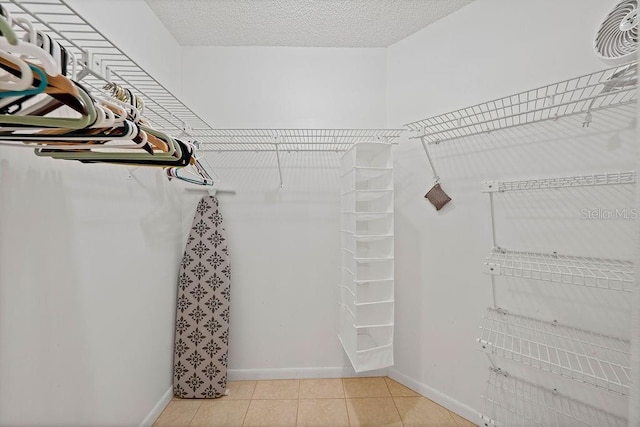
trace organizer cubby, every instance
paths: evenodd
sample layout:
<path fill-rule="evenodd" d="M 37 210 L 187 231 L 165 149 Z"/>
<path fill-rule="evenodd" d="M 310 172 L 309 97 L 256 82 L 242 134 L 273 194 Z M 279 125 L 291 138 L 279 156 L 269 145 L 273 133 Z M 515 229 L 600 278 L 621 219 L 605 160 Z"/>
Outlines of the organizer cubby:
<path fill-rule="evenodd" d="M 394 275 L 393 223 L 393 178 L 391 144 L 379 142 L 357 143 L 344 154 L 341 160 L 341 248 L 340 323 L 339 338 L 356 372 L 384 368 L 393 365 Z"/>

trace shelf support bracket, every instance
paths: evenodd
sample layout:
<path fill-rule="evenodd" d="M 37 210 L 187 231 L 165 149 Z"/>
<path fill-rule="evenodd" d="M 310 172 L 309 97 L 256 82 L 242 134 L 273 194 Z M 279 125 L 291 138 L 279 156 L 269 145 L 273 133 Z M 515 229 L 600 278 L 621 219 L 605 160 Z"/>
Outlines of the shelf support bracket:
<path fill-rule="evenodd" d="M 501 275 L 500 264 L 488 262 L 484 262 L 484 273 L 489 274 L 496 275 Z"/>
<path fill-rule="evenodd" d="M 483 414 L 481 414 L 480 417 L 482 419 L 485 426 L 491 425 L 492 426 L 497 426 L 496 421 L 489 417 Z"/>
<path fill-rule="evenodd" d="M 281 163 L 279 147 L 279 135 L 274 135 L 272 136 L 273 144 L 275 149 L 279 175 L 280 187 L 282 190 L 283 186 L 283 180 Z"/>
<path fill-rule="evenodd" d="M 485 193 L 500 192 L 500 188 L 499 184 L 495 181 L 486 181 L 481 184 L 481 192 Z"/>
<path fill-rule="evenodd" d="M 435 184 L 439 183 L 440 179 L 440 178 L 435 168 L 427 147 L 427 144 L 424 138 L 424 131 L 422 131 L 419 135 L 420 140 L 422 144 L 424 150 L 426 154 L 431 168 L 434 175 L 433 179 L 434 177 Z"/>

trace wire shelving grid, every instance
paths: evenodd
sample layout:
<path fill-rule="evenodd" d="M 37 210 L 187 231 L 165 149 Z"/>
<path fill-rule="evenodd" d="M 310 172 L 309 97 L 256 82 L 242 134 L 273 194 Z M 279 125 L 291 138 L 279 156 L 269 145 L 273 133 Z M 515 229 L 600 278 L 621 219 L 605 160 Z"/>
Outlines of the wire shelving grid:
<path fill-rule="evenodd" d="M 390 143 L 401 135 L 404 129 L 216 129 L 207 131 L 194 130 L 194 135 L 198 139 L 201 151 L 236 152 L 285 152 L 289 151 L 302 152 L 327 151 L 343 152 L 351 148 L 355 143 L 364 142 L 385 142 Z"/>
<path fill-rule="evenodd" d="M 634 286 L 634 266 L 632 261 L 575 256 L 544 253 L 513 251 L 508 251 L 501 248 L 494 248 L 484 262 L 485 272 L 489 274 L 531 279 L 566 284 L 631 292 Z"/>
<path fill-rule="evenodd" d="M 143 98 L 145 104 L 143 116 L 157 129 L 175 135 L 183 133 L 192 134 L 196 130 L 208 130 L 212 129 L 205 121 L 185 105 L 164 86 L 149 74 L 121 49 L 114 44 L 94 26 L 86 20 L 64 0 L 11 0 L 3 3 L 12 16 L 25 18 L 33 24 L 35 29 L 42 31 L 62 45 L 76 57 L 81 69 L 82 83 L 96 91 L 101 91 L 106 82 L 113 82 L 129 89 Z"/>
<path fill-rule="evenodd" d="M 482 413 L 480 417 L 485 426 L 510 427 L 626 427 L 628 423 L 625 419 L 589 405 L 572 399 L 557 392 L 510 375 L 503 371 L 497 372 L 492 368 L 485 393 L 482 397 L 483 403 Z"/>
<path fill-rule="evenodd" d="M 599 173 L 589 175 L 547 178 L 525 180 L 507 181 L 490 181 L 482 184 L 482 192 L 498 192 L 515 191 L 552 189 L 574 187 L 583 187 L 607 185 L 636 184 L 636 171 L 627 171 L 625 172 Z"/>
<path fill-rule="evenodd" d="M 478 341 L 483 351 L 517 362 L 616 393 L 628 396 L 630 387 L 630 344 L 626 340 L 563 325 L 509 313 L 499 308 L 489 308 L 483 318 Z"/>
<path fill-rule="evenodd" d="M 636 184 L 636 172 L 630 170 L 624 172 L 598 173 L 589 175 L 545 178 L 513 181 L 490 181 L 482 183 L 481 191 L 489 194 L 490 200 L 493 242 L 494 246 L 484 263 L 484 272 L 493 275 L 499 275 L 530 279 L 622 291 L 631 291 L 635 281 L 634 266 L 631 261 L 545 253 L 512 251 L 499 247 L 496 242 L 495 219 L 493 193 L 513 191 L 542 190 L 610 185 Z"/>
<path fill-rule="evenodd" d="M 361 142 L 376 142 L 392 144 L 403 133 L 405 129 L 213 129 L 204 131 L 196 130 L 193 134 L 198 139 L 199 152 L 262 152 L 275 153 L 279 175 L 280 187 L 284 186 L 282 170 L 281 154 L 291 152 L 311 153 L 316 152 L 329 152 L 342 153 L 347 151 L 355 144 Z"/>
<path fill-rule="evenodd" d="M 406 124 L 407 128 L 416 133 L 410 138 L 421 138 L 428 143 L 435 143 L 527 124 L 550 120 L 556 120 L 566 116 L 584 114 L 583 126 L 588 126 L 592 119 L 591 112 L 611 107 L 624 105 L 636 102 L 637 94 L 637 64 L 634 62 L 600 71 L 486 102 Z"/>

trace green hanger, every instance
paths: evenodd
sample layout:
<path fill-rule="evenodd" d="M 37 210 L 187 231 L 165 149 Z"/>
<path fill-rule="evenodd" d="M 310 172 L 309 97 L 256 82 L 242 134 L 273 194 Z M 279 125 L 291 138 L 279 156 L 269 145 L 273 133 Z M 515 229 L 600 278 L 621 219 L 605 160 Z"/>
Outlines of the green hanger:
<path fill-rule="evenodd" d="M 88 115 L 83 115 L 79 118 L 64 118 L 36 116 L 25 116 L 0 114 L 0 124 L 18 125 L 34 127 L 55 128 L 79 129 L 88 127 L 95 122 L 97 115 L 92 101 L 88 94 L 86 94 L 82 88 L 78 88 L 78 92 L 83 103 L 86 108 Z"/>
<path fill-rule="evenodd" d="M 141 129 L 165 141 L 169 147 L 169 152 L 160 151 L 156 151 L 152 154 L 141 152 L 128 153 L 124 152 L 113 153 L 90 151 L 76 151 L 60 150 L 56 151 L 54 146 L 44 149 L 36 149 L 35 154 L 42 157 L 49 157 L 58 159 L 75 160 L 98 161 L 113 163 L 122 163 L 126 164 L 138 162 L 146 162 L 157 163 L 159 166 L 172 165 L 184 156 L 181 146 L 176 143 L 174 139 L 162 132 L 140 125 Z M 150 167 L 154 164 L 148 164 Z"/>
<path fill-rule="evenodd" d="M 0 31 L 7 40 L 10 45 L 17 45 L 18 39 L 16 34 L 4 16 L 0 13 Z"/>

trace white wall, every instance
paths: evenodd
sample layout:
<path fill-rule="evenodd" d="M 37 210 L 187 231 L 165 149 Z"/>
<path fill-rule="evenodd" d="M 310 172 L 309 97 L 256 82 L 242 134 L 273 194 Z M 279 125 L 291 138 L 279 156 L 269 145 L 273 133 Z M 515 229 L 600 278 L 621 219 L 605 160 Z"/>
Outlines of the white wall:
<path fill-rule="evenodd" d="M 291 127 L 306 128 L 379 127 L 385 123 L 385 49 L 245 47 L 183 47 L 184 78 L 184 94 L 190 105 L 217 128 L 284 128 Z"/>
<path fill-rule="evenodd" d="M 0 425 L 138 425 L 170 387 L 171 379 L 174 309 L 177 273 L 182 250 L 181 197 L 174 184 L 168 182 L 161 170 L 137 169 L 129 180 L 126 166 L 88 165 L 36 157 L 31 150 L 2 148 L 0 152 L 0 349 Z M 163 76 L 176 87 L 180 80 L 176 73 L 167 69 L 166 46 L 140 42 L 139 33 L 152 40 L 168 40 L 168 34 L 143 1 L 83 1 L 72 2 L 89 20 L 115 40 L 153 74 Z M 139 26 L 125 26 L 127 17 L 136 18 Z M 135 16 L 119 15 L 126 3 L 126 9 L 135 11 Z"/>
<path fill-rule="evenodd" d="M 433 184 L 426 157 L 418 140 L 404 141 L 396 152 L 396 365 L 392 374 L 413 384 L 433 398 L 471 418 L 480 409 L 489 363 L 475 343 L 482 314 L 492 302 L 490 278 L 481 272 L 482 262 L 492 246 L 488 197 L 478 191 L 483 180 L 565 175 L 634 169 L 634 145 L 633 112 L 624 111 L 611 115 L 596 115 L 590 128 L 582 128 L 582 117 L 560 120 L 557 124 L 518 129 L 447 142 L 431 148 L 443 187 L 454 201 L 439 213 L 422 197 Z M 615 2 L 594 0 L 548 1 L 478 0 L 387 49 L 387 125 L 391 127 L 605 68 L 592 51 L 592 39 L 600 22 Z M 580 255 L 630 258 L 632 253 L 632 221 L 580 221 L 580 208 L 633 207 L 633 188 L 615 188 L 506 195 L 497 201 L 498 244 L 511 249 L 566 252 Z M 541 283 L 497 280 L 497 303 L 510 311 L 628 337 L 628 304 L 624 296 L 609 292 Z M 513 365 L 501 365 L 519 376 L 526 376 L 624 415 L 624 400 Z"/>
<path fill-rule="evenodd" d="M 339 262 L 339 170 L 338 155 L 334 153 L 282 153 L 284 188 L 280 189 L 275 155 L 271 153 L 209 153 L 207 158 L 220 180 L 220 186 L 237 188 L 237 195 L 220 195 L 221 207 L 225 217 L 233 268 L 230 346 L 229 362 L 231 378 L 241 378 L 343 375 L 350 365 L 337 340 Z M 381 49 L 253 48 L 189 48 L 184 49 L 184 90 L 186 102 L 218 128 L 296 128 L 385 127 L 385 51 Z M 185 227 L 189 226 L 196 203 L 195 199 L 185 207 Z"/>

